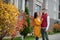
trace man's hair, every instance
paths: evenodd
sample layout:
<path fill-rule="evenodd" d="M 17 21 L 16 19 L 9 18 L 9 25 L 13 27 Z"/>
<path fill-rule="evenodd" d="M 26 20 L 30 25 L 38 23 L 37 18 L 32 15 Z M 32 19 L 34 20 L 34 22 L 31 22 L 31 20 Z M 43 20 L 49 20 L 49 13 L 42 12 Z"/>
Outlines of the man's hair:
<path fill-rule="evenodd" d="M 46 10 L 44 7 L 42 10 Z"/>

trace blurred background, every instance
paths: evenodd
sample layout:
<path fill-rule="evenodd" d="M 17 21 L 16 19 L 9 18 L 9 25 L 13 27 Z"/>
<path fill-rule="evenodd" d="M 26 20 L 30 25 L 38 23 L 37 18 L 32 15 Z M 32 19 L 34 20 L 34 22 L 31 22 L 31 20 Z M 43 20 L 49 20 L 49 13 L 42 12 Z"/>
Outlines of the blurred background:
<path fill-rule="evenodd" d="M 3 0 L 4 2 L 8 4 L 9 3 L 13 4 L 18 10 L 19 8 L 19 11 L 25 11 L 25 6 L 27 6 L 29 10 L 29 15 L 34 16 L 34 12 L 41 12 L 42 10 L 42 8 L 46 8 L 46 10 L 48 14 L 50 17 L 50 24 L 48 32 L 50 34 L 60 33 L 60 0 Z M 29 40 L 28 38 L 27 40 Z M 59 38 L 58 40 L 60 40 Z M 32 36 L 32 33 L 31 34 Z M 31 38 L 31 40 L 32 40 L 32 39 Z"/>

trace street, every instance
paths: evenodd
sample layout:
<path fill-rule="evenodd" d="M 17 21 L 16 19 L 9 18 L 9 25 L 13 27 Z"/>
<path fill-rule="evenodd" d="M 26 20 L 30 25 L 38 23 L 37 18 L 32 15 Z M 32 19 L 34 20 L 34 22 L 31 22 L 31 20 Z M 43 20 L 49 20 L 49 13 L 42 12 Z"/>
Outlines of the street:
<path fill-rule="evenodd" d="M 60 40 L 60 32 L 59 34 L 49 35 L 49 40 Z M 41 37 L 40 40 L 42 40 Z"/>

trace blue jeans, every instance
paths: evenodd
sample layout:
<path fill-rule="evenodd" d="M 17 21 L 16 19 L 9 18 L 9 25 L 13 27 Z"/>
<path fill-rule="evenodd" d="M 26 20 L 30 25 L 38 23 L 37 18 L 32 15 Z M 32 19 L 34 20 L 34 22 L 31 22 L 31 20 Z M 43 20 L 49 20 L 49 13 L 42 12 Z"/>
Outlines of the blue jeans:
<path fill-rule="evenodd" d="M 37 37 L 36 37 L 36 40 L 40 39 Z"/>

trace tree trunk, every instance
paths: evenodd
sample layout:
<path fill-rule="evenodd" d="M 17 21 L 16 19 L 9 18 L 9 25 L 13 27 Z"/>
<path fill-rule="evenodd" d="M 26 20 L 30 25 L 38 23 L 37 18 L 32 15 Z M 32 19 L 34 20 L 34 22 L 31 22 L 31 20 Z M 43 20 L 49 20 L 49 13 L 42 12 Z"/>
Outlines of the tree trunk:
<path fill-rule="evenodd" d="M 24 36 L 24 40 L 27 35 L 26 33 Z"/>

